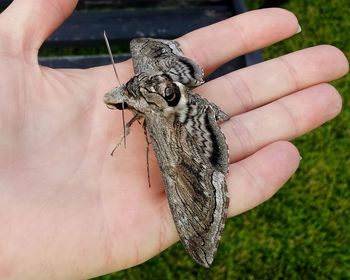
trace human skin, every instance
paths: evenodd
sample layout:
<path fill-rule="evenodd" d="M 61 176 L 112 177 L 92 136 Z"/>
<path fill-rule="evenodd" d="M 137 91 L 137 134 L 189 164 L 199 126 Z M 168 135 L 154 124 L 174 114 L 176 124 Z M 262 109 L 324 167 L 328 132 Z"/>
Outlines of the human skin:
<path fill-rule="evenodd" d="M 2 101 L 0 118 L 0 279 L 84 279 L 133 266 L 148 260 L 177 241 L 178 237 L 164 191 L 156 160 L 152 150 L 150 156 L 150 170 L 152 187 L 148 188 L 147 174 L 145 165 L 146 151 L 142 127 L 135 125 L 127 141 L 127 149 L 119 148 L 113 158 L 110 153 L 122 132 L 120 112 L 108 110 L 103 103 L 103 94 L 117 85 L 111 65 L 83 70 L 75 69 L 58 70 L 39 66 L 37 56 L 41 44 L 64 20 L 73 10 L 77 1 L 61 0 L 15 0 L 7 10 L 0 15 L 0 97 Z M 194 90 L 219 105 L 232 118 L 221 125 L 230 149 L 230 171 L 227 177 L 230 199 L 229 216 L 235 216 L 260 204 L 272 196 L 298 168 L 300 156 L 295 146 L 288 141 L 306 133 L 334 118 L 341 110 L 341 99 L 336 89 L 328 83 L 348 73 L 348 63 L 343 53 L 334 47 L 323 45 L 299 51 L 234 72 L 203 85 Z M 299 28 L 296 17 L 290 12 L 280 9 L 266 9 L 246 13 L 190 33 L 178 39 L 185 55 L 200 64 L 208 74 L 224 63 L 242 54 L 265 47 L 296 34 Z M 116 65 L 122 84 L 133 76 L 131 61 L 127 61 Z M 126 112 L 126 118 L 132 115 Z"/>

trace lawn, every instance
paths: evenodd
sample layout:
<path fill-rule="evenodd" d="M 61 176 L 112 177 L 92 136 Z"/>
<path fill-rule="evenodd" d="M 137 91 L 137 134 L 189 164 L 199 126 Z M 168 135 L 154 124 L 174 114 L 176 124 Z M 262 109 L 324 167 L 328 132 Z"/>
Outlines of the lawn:
<path fill-rule="evenodd" d="M 116 279 L 295 279 L 350 279 L 350 117 L 349 76 L 333 83 L 342 94 L 344 107 L 339 117 L 318 129 L 294 141 L 303 158 L 299 169 L 279 193 L 266 203 L 248 212 L 228 220 L 216 259 L 210 269 L 201 268 L 192 261 L 179 243 L 173 246 L 158 256 L 139 266 L 98 278 L 99 280 Z M 302 33 L 281 43 L 264 49 L 264 58 L 268 59 L 303 48 L 321 44 L 332 44 L 343 50 L 350 59 L 350 5 L 348 0 L 327 1 L 323 0 L 312 1 L 294 0 L 282 6 L 296 14 L 302 27 Z M 262 1 L 246 1 L 251 8 L 256 8 Z"/>

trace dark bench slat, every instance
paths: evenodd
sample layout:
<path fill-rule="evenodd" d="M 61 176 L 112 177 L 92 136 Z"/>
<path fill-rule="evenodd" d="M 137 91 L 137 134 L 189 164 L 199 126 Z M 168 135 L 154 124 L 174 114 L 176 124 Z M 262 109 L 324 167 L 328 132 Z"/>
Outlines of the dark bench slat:
<path fill-rule="evenodd" d="M 80 0 L 77 7 L 78 9 L 95 8 L 106 8 L 104 7 L 122 8 L 137 7 L 135 8 L 148 7 L 154 7 L 152 8 L 158 7 L 181 6 L 187 8 L 191 6 L 199 6 L 221 4 L 225 1 L 221 0 L 182 0 L 178 1 L 166 0 L 146 0 L 148 1 L 142 0 Z M 226 1 L 228 5 L 231 1 Z"/>
<path fill-rule="evenodd" d="M 0 3 L 0 11 L 2 11 L 6 8 L 11 4 L 12 0 L 1 0 Z"/>
<path fill-rule="evenodd" d="M 49 67 L 54 68 L 80 68 L 84 69 L 93 67 L 98 66 L 106 65 L 111 63 L 110 59 L 108 55 L 76 55 L 74 56 L 63 56 L 41 57 L 39 59 L 39 64 Z M 122 54 L 120 55 L 113 55 L 115 62 L 120 62 L 128 59 L 131 56 L 128 54 Z M 107 48 L 106 51 L 107 54 Z"/>
<path fill-rule="evenodd" d="M 53 34 L 47 39 L 46 46 L 65 46 L 81 44 L 86 45 L 95 45 L 103 43 L 103 30 L 106 30 L 110 42 L 127 42 L 136 37 L 175 38 L 196 29 L 219 21 L 227 18 L 232 15 L 232 11 L 224 6 L 212 6 L 214 7 L 181 9 L 155 9 L 107 11 L 75 11 L 71 17 Z"/>

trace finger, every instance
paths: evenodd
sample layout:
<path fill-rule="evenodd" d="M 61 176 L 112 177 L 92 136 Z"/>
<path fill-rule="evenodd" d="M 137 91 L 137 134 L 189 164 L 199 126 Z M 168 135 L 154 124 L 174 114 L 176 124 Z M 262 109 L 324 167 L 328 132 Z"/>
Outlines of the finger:
<path fill-rule="evenodd" d="M 334 47 L 323 45 L 302 50 L 273 59 L 262 63 L 238 70 L 207 83 L 195 90 L 196 91 L 220 106 L 228 115 L 235 115 L 255 108 L 294 92 L 319 83 L 331 81 L 340 77 L 347 73 L 348 69 L 348 63 L 346 57 L 341 51 Z"/>
<path fill-rule="evenodd" d="M 289 140 L 301 135 L 321 125 L 327 121 L 333 118 L 340 112 L 342 104 L 341 98 L 336 89 L 328 84 L 319 84 L 285 97 L 261 107 L 243 114 L 233 117 L 222 125 L 222 129 L 226 137 L 230 152 L 230 161 L 234 162 L 251 154 L 270 143 L 280 140 Z"/>
<path fill-rule="evenodd" d="M 230 199 L 228 215 L 231 216 L 237 215 L 257 206 L 265 201 L 278 191 L 278 190 L 293 174 L 299 166 L 300 156 L 296 148 L 289 142 L 282 141 L 276 142 L 265 147 L 249 157 L 230 166 L 230 171 L 227 177 L 227 181 Z"/>
<path fill-rule="evenodd" d="M 289 37 L 296 33 L 299 25 L 295 16 L 291 12 L 281 9 L 274 8 L 252 11 L 236 16 L 220 22 L 197 30 L 177 39 L 185 55 L 193 59 L 202 66 L 207 74 L 211 72 L 216 68 L 234 58 L 250 51 L 264 47 Z M 93 68 L 93 72 L 98 80 L 97 84 L 101 95 L 116 84 L 113 72 L 109 66 Z M 132 73 L 131 60 L 117 65 L 117 70 L 122 72 L 120 76 L 123 83 L 131 78 Z"/>
<path fill-rule="evenodd" d="M 72 12 L 78 1 L 79 0 L 15 0 L 1 15 L 1 26 L 6 26 L 6 29 L 2 30 L 15 40 L 17 46 L 16 48 L 18 51 L 30 49 L 38 49 L 46 38 L 56 29 L 60 26 L 63 22 Z"/>
<path fill-rule="evenodd" d="M 254 10 L 228 19 L 212 25 L 196 30 L 185 35 L 177 40 L 180 44 L 185 55 L 193 59 L 203 67 L 206 74 L 210 73 L 223 64 L 240 55 L 262 48 L 289 37 L 293 35 L 299 31 L 299 25 L 295 15 L 286 10 L 278 8 L 272 8 L 270 9 Z"/>

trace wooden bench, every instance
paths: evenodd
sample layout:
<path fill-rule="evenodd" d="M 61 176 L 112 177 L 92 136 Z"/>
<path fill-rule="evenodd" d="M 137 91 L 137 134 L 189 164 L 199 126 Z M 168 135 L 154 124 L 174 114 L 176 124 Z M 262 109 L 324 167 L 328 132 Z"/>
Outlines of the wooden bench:
<path fill-rule="evenodd" d="M 100 54 L 52 56 L 40 57 L 39 63 L 54 68 L 86 68 L 110 63 L 103 38 L 103 32 L 105 29 L 112 45 L 119 44 L 127 44 L 131 39 L 136 37 L 175 38 L 196 29 L 225 19 L 232 16 L 247 11 L 243 0 L 224 1 L 220 0 L 183 0 L 174 2 L 169 0 L 162 1 L 158 0 L 130 0 L 126 1 L 116 0 L 80 0 L 76 9 L 60 28 L 48 38 L 43 47 L 45 50 L 53 47 L 62 49 L 71 47 L 80 48 L 91 46 L 100 46 Z M 262 61 L 261 53 L 257 51 L 237 58 L 223 66 L 209 77 L 212 78 L 255 63 Z M 116 54 L 115 61 L 121 61 L 128 58 L 129 54 Z M 0 4 L 0 9 L 4 9 L 11 1 L 2 0 Z"/>

